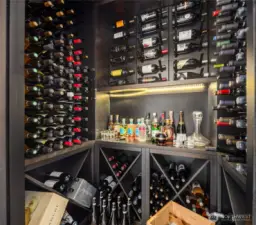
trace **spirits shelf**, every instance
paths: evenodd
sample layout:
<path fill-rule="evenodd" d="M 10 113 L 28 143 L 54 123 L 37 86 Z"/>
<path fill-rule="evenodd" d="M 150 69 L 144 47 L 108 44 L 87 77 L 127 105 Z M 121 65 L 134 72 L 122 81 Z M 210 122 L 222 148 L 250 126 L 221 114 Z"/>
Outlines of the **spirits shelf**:
<path fill-rule="evenodd" d="M 87 211 L 91 211 L 92 210 L 88 208 L 73 200 L 68 198 L 64 195 L 57 191 L 45 185 L 41 182 L 27 174 L 25 174 L 25 179 L 27 180 L 38 187 L 47 191 L 52 192 L 61 196 L 69 200 L 69 202 Z"/>
<path fill-rule="evenodd" d="M 99 87 L 97 90 L 100 92 L 108 92 L 106 93 L 113 91 L 129 89 L 130 90 L 144 88 L 162 88 L 167 87 L 184 85 L 197 84 L 208 84 L 212 82 L 216 82 L 216 77 L 210 77 L 206 78 L 190 79 L 187 80 L 173 81 L 159 82 L 143 84 L 133 84 L 129 85 L 117 86 Z"/>
<path fill-rule="evenodd" d="M 228 173 L 233 179 L 235 181 L 237 185 L 239 185 L 241 189 L 245 192 L 246 192 L 246 176 L 237 171 L 235 167 L 235 163 L 228 162 L 225 158 L 220 155 L 218 158 L 218 160 L 220 164 L 226 173 Z"/>
<path fill-rule="evenodd" d="M 118 141 L 110 140 L 112 141 L 98 140 L 97 139 L 96 143 L 101 146 L 105 147 L 122 149 L 132 151 L 141 151 L 141 148 L 146 148 L 152 150 L 150 151 L 151 153 L 167 155 L 192 156 L 198 156 L 198 158 L 207 158 L 212 156 L 216 156 L 218 154 L 214 151 L 207 151 L 207 149 L 203 148 L 190 148 L 192 149 L 186 148 L 180 148 L 168 146 L 158 146 L 149 142 L 143 142 L 133 141 L 135 142 Z"/>
<path fill-rule="evenodd" d="M 234 215 L 244 215 L 246 212 L 244 201 L 244 194 L 242 190 L 237 186 L 235 182 L 223 169 L 223 173 L 227 188 L 229 197 L 230 198 L 231 206 L 232 210 Z M 239 218 L 234 218 L 235 220 L 235 224 L 238 225 L 244 225 L 245 223 L 245 221 L 239 221 Z"/>
<path fill-rule="evenodd" d="M 80 145 L 76 145 L 72 147 L 66 148 L 64 150 L 56 151 L 55 152 L 44 155 L 39 156 L 31 159 L 26 159 L 25 162 L 25 172 L 28 171 L 32 170 L 39 167 L 49 164 L 56 161 L 61 160 L 63 159 L 87 150 L 93 148 L 95 141 L 89 141 L 84 143 L 83 143 Z"/>

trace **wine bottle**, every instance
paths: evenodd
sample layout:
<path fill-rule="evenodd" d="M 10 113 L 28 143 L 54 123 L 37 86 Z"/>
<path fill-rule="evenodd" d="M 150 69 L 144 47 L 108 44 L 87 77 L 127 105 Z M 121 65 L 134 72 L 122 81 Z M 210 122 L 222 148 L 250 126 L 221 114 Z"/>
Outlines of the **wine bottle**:
<path fill-rule="evenodd" d="M 239 23 L 238 22 L 236 23 L 227 24 L 220 26 L 221 27 L 217 29 L 218 34 L 219 33 L 222 33 L 230 31 L 238 30 L 238 28 L 246 28 L 246 24 L 245 22 Z"/>
<path fill-rule="evenodd" d="M 151 83 L 159 81 L 167 81 L 167 78 L 162 78 L 158 76 L 159 77 L 155 76 L 150 76 L 152 77 L 144 77 L 138 78 L 138 82 L 141 83 Z"/>
<path fill-rule="evenodd" d="M 217 0 L 216 2 L 216 6 L 220 6 L 232 3 L 235 3 L 241 0 Z"/>
<path fill-rule="evenodd" d="M 66 136 L 64 139 L 64 146 L 67 147 L 72 147 L 73 145 L 72 136 Z"/>
<path fill-rule="evenodd" d="M 177 15 L 179 16 L 175 17 L 172 23 L 173 25 L 173 27 L 178 27 L 183 26 L 189 24 L 193 22 L 197 19 L 203 16 L 208 15 L 206 13 L 201 15 L 195 14 L 197 13 L 189 12 L 181 15 Z"/>
<path fill-rule="evenodd" d="M 168 52 L 168 50 L 166 49 L 161 50 L 157 48 L 153 49 L 147 50 L 142 53 L 141 54 L 139 57 L 141 61 L 155 59 L 159 58 L 165 54 L 169 53 Z"/>
<path fill-rule="evenodd" d="M 127 216 L 127 208 L 125 204 L 123 204 L 123 212 L 122 221 L 121 225 L 128 225 L 129 223 Z"/>
<path fill-rule="evenodd" d="M 41 90 L 42 89 L 38 86 L 33 85 L 35 86 L 29 86 L 25 85 L 25 93 L 26 97 L 38 97 L 42 95 Z"/>
<path fill-rule="evenodd" d="M 193 79 L 202 77 L 203 74 L 191 72 L 178 72 L 176 73 L 175 74 L 175 78 L 176 80 L 180 80 Z M 207 75 L 207 74 L 208 73 L 204 74 Z"/>
<path fill-rule="evenodd" d="M 117 65 L 123 63 L 127 63 L 133 60 L 134 60 L 135 57 L 134 56 L 130 56 L 122 55 L 123 56 L 113 57 L 115 58 L 110 58 L 110 63 L 113 65 Z"/>
<path fill-rule="evenodd" d="M 58 180 L 64 183 L 68 183 L 72 181 L 73 178 L 72 177 L 69 173 L 54 171 L 46 173 L 46 179 L 57 180 Z"/>
<path fill-rule="evenodd" d="M 141 14 L 139 17 L 140 21 L 143 23 L 153 20 L 160 19 L 160 18 L 165 16 L 165 14 L 166 16 L 168 11 L 164 10 L 153 10 L 153 11 Z"/>
<path fill-rule="evenodd" d="M 246 92 L 244 88 L 239 88 L 235 89 L 223 89 L 216 91 L 216 93 L 214 94 L 219 95 L 228 95 L 239 96 L 243 96 L 247 93 Z"/>
<path fill-rule="evenodd" d="M 174 67 L 175 71 L 179 70 L 183 70 L 194 69 L 198 67 L 200 67 L 206 62 L 204 61 L 200 62 L 198 59 L 192 58 L 186 58 L 188 59 L 176 60 L 174 62 Z"/>
<path fill-rule="evenodd" d="M 118 225 L 116 215 L 116 204 L 114 201 L 112 204 L 112 210 L 109 225 Z"/>
<path fill-rule="evenodd" d="M 188 10 L 190 10 L 194 8 L 200 4 L 200 1 L 196 1 L 188 0 L 190 1 L 182 2 L 176 5 L 172 8 L 172 12 L 174 13 L 174 12 L 178 13 L 182 13 Z"/>
<path fill-rule="evenodd" d="M 103 199 L 102 212 L 101 218 L 100 219 L 100 223 L 98 224 L 103 225 L 108 225 L 107 217 L 106 210 L 107 204 L 106 199 Z"/>
<path fill-rule="evenodd" d="M 205 42 L 201 44 L 191 43 L 180 43 L 176 45 L 176 53 L 179 54 L 186 54 L 194 51 L 199 50 L 202 48 L 208 47 L 208 42 Z"/>
<path fill-rule="evenodd" d="M 225 158 L 228 162 L 239 163 L 246 163 L 246 158 L 244 157 L 240 157 L 228 155 L 226 155 Z"/>
<path fill-rule="evenodd" d="M 127 211 L 128 225 L 132 225 L 132 224 L 133 220 L 132 222 L 131 209 L 132 203 L 130 198 L 128 198 L 127 203 Z"/>
<path fill-rule="evenodd" d="M 175 162 L 171 162 L 168 169 L 168 173 L 172 182 L 173 181 L 177 178 L 177 166 Z"/>
<path fill-rule="evenodd" d="M 138 67 L 138 73 L 143 76 L 143 75 L 152 74 L 159 73 L 157 72 L 162 71 L 166 69 L 166 66 L 164 65 L 161 67 L 155 64 L 147 64 L 149 65 L 145 65 Z"/>
<path fill-rule="evenodd" d="M 189 30 L 178 31 L 176 36 L 175 34 L 173 37 L 173 39 L 175 42 L 188 41 L 196 39 L 201 36 L 208 31 L 205 30 L 201 32 L 199 30 L 191 29 L 187 29 Z"/>
<path fill-rule="evenodd" d="M 141 39 L 141 43 L 143 48 L 145 49 L 146 48 L 154 47 L 161 44 L 168 39 L 164 38 L 160 39 L 159 37 L 155 36 L 156 37 L 152 37 Z"/>
<path fill-rule="evenodd" d="M 133 70 L 122 69 L 118 69 L 116 70 L 112 70 L 110 73 L 111 76 L 114 77 L 121 77 L 131 75 L 135 73 L 135 71 Z"/>
<path fill-rule="evenodd" d="M 31 133 L 27 131 L 25 131 L 24 134 L 24 138 L 32 139 L 36 139 L 40 137 L 39 134 L 40 136 L 40 132 L 37 132 Z"/>
<path fill-rule="evenodd" d="M 158 29 L 162 29 L 163 27 L 167 25 L 167 22 L 157 23 L 159 22 L 150 22 L 152 23 L 148 23 L 141 26 L 141 32 L 144 34 L 154 32 L 158 30 Z"/>
<path fill-rule="evenodd" d="M 131 20 L 127 21 L 123 20 L 118 20 L 120 21 L 116 21 L 113 27 L 115 29 L 127 27 L 134 24 L 135 22 L 135 20 Z"/>
<path fill-rule="evenodd" d="M 232 55 L 230 56 L 236 55 L 236 60 L 239 61 L 244 60 L 245 58 L 245 54 L 243 50 L 241 49 L 225 49 L 227 50 L 222 50 L 218 52 L 215 52 L 214 55 L 221 56 L 225 56 Z"/>
<path fill-rule="evenodd" d="M 187 137 L 186 132 L 186 128 L 184 120 L 184 112 L 182 111 L 180 111 L 179 116 L 179 121 L 177 127 L 176 144 L 178 146 L 183 146 L 185 141 L 186 141 Z"/>
<path fill-rule="evenodd" d="M 41 110 L 41 106 L 40 102 L 36 101 L 31 101 L 25 100 L 25 110 L 37 110 L 37 111 Z"/>
<path fill-rule="evenodd" d="M 129 37 L 135 33 L 135 31 L 133 30 L 131 31 L 122 31 L 114 33 L 113 38 L 113 39 L 117 40 L 115 39 L 124 39 Z"/>
<path fill-rule="evenodd" d="M 35 125 L 39 125 L 41 121 L 40 118 L 41 117 L 33 116 L 29 116 L 25 115 L 24 120 L 25 125 L 31 124 L 32 126 L 32 124 Z"/>
<path fill-rule="evenodd" d="M 181 163 L 181 165 L 180 163 L 177 167 L 177 172 L 179 179 L 182 183 L 185 183 L 186 181 L 187 174 L 187 170 L 185 165 Z"/>
<path fill-rule="evenodd" d="M 24 148 L 25 152 L 25 158 L 33 158 L 39 155 L 41 152 L 40 148 L 29 148 L 29 147 L 25 145 L 25 150 Z"/>
<path fill-rule="evenodd" d="M 44 182 L 44 186 L 45 184 L 46 186 L 56 190 L 57 191 L 63 194 L 66 190 L 67 187 L 66 184 L 62 183 L 61 181 L 55 180 L 47 180 Z"/>
<path fill-rule="evenodd" d="M 115 45 L 117 46 L 113 46 L 110 51 L 112 52 L 110 53 L 120 53 L 127 52 L 131 51 L 131 50 L 136 48 L 136 46 L 134 45 L 128 46 L 130 45 Z"/>
<path fill-rule="evenodd" d="M 92 207 L 93 205 L 92 209 L 93 207 L 92 217 L 90 225 L 98 225 L 97 221 L 97 217 L 96 206 L 97 205 L 96 202 L 96 197 L 93 197 L 92 202 Z"/>
<path fill-rule="evenodd" d="M 246 151 L 242 150 L 240 150 L 234 146 L 227 146 L 229 147 L 223 146 L 217 146 L 217 151 L 224 153 L 230 154 L 232 155 L 242 157 L 240 156 L 245 156 Z"/>

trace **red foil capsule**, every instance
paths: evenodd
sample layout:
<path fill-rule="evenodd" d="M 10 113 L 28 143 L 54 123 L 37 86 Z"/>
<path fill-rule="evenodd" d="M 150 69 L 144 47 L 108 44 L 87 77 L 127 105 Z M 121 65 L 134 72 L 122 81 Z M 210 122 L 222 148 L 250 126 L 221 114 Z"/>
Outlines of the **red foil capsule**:
<path fill-rule="evenodd" d="M 73 139 L 73 143 L 77 144 L 81 144 L 82 143 L 81 140 L 77 139 Z"/>
<path fill-rule="evenodd" d="M 66 60 L 69 62 L 73 62 L 74 60 L 75 59 L 71 56 L 67 56 L 69 57 L 66 57 Z"/>
<path fill-rule="evenodd" d="M 80 95 L 76 95 L 72 97 L 74 98 L 72 99 L 77 100 L 82 100 L 82 96 Z"/>
<path fill-rule="evenodd" d="M 82 112 L 80 111 L 82 111 L 82 107 L 76 106 L 74 107 L 74 111 Z"/>
<path fill-rule="evenodd" d="M 82 50 L 77 50 L 73 52 L 75 56 L 76 55 L 82 55 L 83 54 Z"/>
<path fill-rule="evenodd" d="M 73 132 L 78 133 L 82 132 L 81 131 L 81 128 L 73 128 Z"/>
<path fill-rule="evenodd" d="M 73 120 L 77 122 L 79 122 L 83 119 L 80 117 L 74 117 Z"/>
<path fill-rule="evenodd" d="M 82 62 L 80 61 L 74 61 L 73 64 L 77 66 L 83 65 L 82 64 Z"/>
<path fill-rule="evenodd" d="M 216 124 L 218 126 L 230 126 L 229 122 L 227 122 L 217 121 Z"/>
<path fill-rule="evenodd" d="M 216 95 L 230 95 L 231 91 L 230 89 L 221 89 L 223 90 L 218 90 L 216 93 Z"/>
<path fill-rule="evenodd" d="M 168 53 L 168 49 L 165 49 L 161 51 L 163 55 L 164 54 L 167 54 Z"/>
<path fill-rule="evenodd" d="M 75 83 L 74 85 L 73 83 L 73 87 L 77 88 L 81 88 L 82 86 L 83 85 L 79 83 Z"/>
<path fill-rule="evenodd" d="M 217 10 L 213 12 L 212 15 L 213 17 L 218 16 L 221 11 L 222 10 Z"/>
<path fill-rule="evenodd" d="M 66 141 L 65 140 L 64 145 L 69 147 L 73 146 L 73 143 L 70 141 Z"/>
<path fill-rule="evenodd" d="M 79 39 L 74 39 L 73 42 L 75 44 L 81 44 L 82 42 L 82 40 L 78 38 Z"/>
<path fill-rule="evenodd" d="M 74 77 L 77 78 L 82 78 L 82 74 L 74 74 Z"/>

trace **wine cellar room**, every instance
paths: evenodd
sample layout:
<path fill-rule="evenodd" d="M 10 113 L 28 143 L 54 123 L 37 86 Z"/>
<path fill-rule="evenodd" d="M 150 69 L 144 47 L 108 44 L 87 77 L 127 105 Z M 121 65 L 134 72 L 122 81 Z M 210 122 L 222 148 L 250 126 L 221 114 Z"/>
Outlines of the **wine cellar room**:
<path fill-rule="evenodd" d="M 2 80 L 3 106 L 0 110 L 6 120 L 0 125 L 3 135 L 1 164 L 3 169 L 0 173 L 4 185 L 0 187 L 2 200 L 0 213 L 1 225 L 33 225 L 186 225 L 239 225 L 256 224 L 255 169 L 256 98 L 255 61 L 255 40 L 256 2 L 246 0 L 26 0 L 1 0 L 0 5 L 0 25 L 4 31 L 0 37 L 0 47 L 5 50 L 0 54 L 3 59 L 0 65 Z"/>

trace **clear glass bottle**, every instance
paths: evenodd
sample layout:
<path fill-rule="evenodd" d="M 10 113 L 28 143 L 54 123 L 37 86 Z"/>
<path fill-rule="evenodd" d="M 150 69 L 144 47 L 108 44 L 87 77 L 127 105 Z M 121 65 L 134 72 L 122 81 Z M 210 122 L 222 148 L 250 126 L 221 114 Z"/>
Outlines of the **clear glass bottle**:
<path fill-rule="evenodd" d="M 133 141 L 135 136 L 135 128 L 133 122 L 133 118 L 130 118 L 129 120 L 129 124 L 127 126 L 127 135 L 128 141 Z"/>
<path fill-rule="evenodd" d="M 113 124 L 114 126 L 113 119 L 113 115 L 110 115 L 109 117 L 108 126 L 108 130 L 113 130 Z"/>
<path fill-rule="evenodd" d="M 139 119 L 138 117 L 137 122 L 135 129 L 135 140 L 139 141 L 139 128 L 141 121 L 140 117 Z"/>
<path fill-rule="evenodd" d="M 145 120 L 146 128 L 146 135 L 147 141 L 151 141 L 151 126 L 150 113 L 148 113 Z"/>
<path fill-rule="evenodd" d="M 153 113 L 153 118 L 151 126 L 151 139 L 152 143 L 155 143 L 156 141 L 156 136 L 159 132 L 159 125 L 157 115 L 157 113 Z"/>
<path fill-rule="evenodd" d="M 194 133 L 190 136 L 193 140 L 194 142 L 194 146 L 197 147 L 204 147 L 210 144 L 210 141 L 205 137 L 201 134 L 200 128 L 202 121 L 203 117 L 203 113 L 200 111 L 195 111 L 191 114 L 193 115 L 193 119 L 195 127 L 195 129 Z"/>
<path fill-rule="evenodd" d="M 141 118 L 141 122 L 139 126 L 139 141 L 141 142 L 145 142 L 147 139 L 146 129 L 146 125 L 144 121 L 144 118 Z"/>
<path fill-rule="evenodd" d="M 125 140 L 127 135 L 127 129 L 126 118 L 122 118 L 122 122 L 120 126 L 120 140 Z"/>
<path fill-rule="evenodd" d="M 119 116 L 118 113 L 115 117 L 115 122 L 113 126 L 113 130 L 115 131 L 115 137 L 118 138 L 120 134 L 120 127 Z"/>

